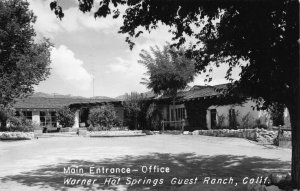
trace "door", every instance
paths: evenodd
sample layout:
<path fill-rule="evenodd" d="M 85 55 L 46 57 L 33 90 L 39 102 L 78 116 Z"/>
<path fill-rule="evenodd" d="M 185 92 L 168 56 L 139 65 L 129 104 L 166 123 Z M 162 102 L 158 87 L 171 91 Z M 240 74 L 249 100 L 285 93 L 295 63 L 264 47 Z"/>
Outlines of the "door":
<path fill-rule="evenodd" d="M 216 116 L 217 114 L 216 109 L 212 109 L 211 111 L 210 109 L 211 115 L 211 129 L 216 129 L 216 123 L 217 125 L 216 120 Z"/>
<path fill-rule="evenodd" d="M 88 108 L 81 108 L 80 111 L 80 123 L 85 123 L 85 125 L 86 127 L 90 125 L 88 122 L 89 110 Z"/>

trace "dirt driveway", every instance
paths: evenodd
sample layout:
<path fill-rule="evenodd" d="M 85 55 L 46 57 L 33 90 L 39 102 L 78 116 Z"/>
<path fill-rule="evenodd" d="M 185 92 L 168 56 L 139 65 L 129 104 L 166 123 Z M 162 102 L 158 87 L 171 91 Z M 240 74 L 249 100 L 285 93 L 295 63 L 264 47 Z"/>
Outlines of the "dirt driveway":
<path fill-rule="evenodd" d="M 0 142 L 0 190 L 120 190 L 175 190 L 183 186 L 191 188 L 203 183 L 206 178 L 227 180 L 231 177 L 239 185 L 243 184 L 245 177 L 251 178 L 264 177 L 271 172 L 288 171 L 290 167 L 291 149 L 262 146 L 244 139 L 235 138 L 213 137 L 185 135 L 154 135 L 141 137 L 91 138 L 84 137 L 56 138 L 47 138 L 30 141 Z M 111 170 L 130 168 L 130 173 L 118 173 L 114 172 L 91 174 L 90 167 L 97 168 L 105 168 Z M 64 171 L 69 167 L 83 170 L 72 173 Z M 221 185 L 209 185 L 207 190 L 214 190 Z M 169 168 L 169 172 L 154 172 L 154 168 L 159 170 Z M 93 184 L 87 184 L 88 179 L 95 180 Z M 107 180 L 120 181 L 113 184 Z M 188 185 L 184 184 L 186 179 L 188 179 Z M 82 182 L 85 178 L 86 182 Z"/>

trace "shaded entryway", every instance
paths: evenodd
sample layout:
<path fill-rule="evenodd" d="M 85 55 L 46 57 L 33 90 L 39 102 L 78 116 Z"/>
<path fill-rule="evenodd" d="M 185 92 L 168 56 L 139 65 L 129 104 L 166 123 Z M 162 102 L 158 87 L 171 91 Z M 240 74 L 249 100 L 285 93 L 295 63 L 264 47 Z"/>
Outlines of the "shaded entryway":
<path fill-rule="evenodd" d="M 79 115 L 79 123 L 80 127 L 85 126 L 83 127 L 88 127 L 90 124 L 88 119 L 89 117 L 89 108 L 83 107 L 85 108 L 80 108 Z"/>

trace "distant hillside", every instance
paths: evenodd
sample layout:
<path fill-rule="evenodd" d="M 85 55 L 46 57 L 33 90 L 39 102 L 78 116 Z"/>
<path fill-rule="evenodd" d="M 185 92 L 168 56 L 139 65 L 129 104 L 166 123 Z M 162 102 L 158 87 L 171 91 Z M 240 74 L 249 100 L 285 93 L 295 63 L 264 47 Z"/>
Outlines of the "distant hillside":
<path fill-rule="evenodd" d="M 155 94 L 151 91 L 147 91 L 149 92 L 139 93 L 143 95 L 143 97 L 150 98 L 155 97 Z M 120 100 L 125 100 L 127 95 L 131 95 L 129 94 L 125 94 L 121 95 L 114 98 Z"/>
<path fill-rule="evenodd" d="M 67 95 L 58 94 L 56 93 L 50 94 L 42 92 L 38 92 L 34 93 L 31 97 L 39 97 L 54 98 L 84 98 L 86 97 L 78 96 L 73 96 L 69 94 Z"/>
<path fill-rule="evenodd" d="M 89 97 L 92 99 L 116 99 L 114 98 L 113 98 L 105 96 L 95 96 L 93 97 Z"/>
<path fill-rule="evenodd" d="M 73 99 L 77 98 L 86 99 L 86 97 L 80 96 L 75 96 L 68 94 L 69 95 L 55 94 L 57 93 L 50 94 L 42 92 L 38 92 L 34 93 L 31 97 L 38 97 L 53 98 L 75 98 Z M 96 96 L 94 97 L 89 98 L 92 99 L 114 99 L 106 96 Z"/>
<path fill-rule="evenodd" d="M 126 96 L 126 94 L 125 94 L 115 97 L 115 99 L 122 100 L 122 101 L 125 100 Z"/>

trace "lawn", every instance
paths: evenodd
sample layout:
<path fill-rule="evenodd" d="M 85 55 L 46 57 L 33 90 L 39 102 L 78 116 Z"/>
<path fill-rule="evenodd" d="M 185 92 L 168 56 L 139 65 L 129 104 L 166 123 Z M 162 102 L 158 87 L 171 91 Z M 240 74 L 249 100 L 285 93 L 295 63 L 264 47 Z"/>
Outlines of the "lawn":
<path fill-rule="evenodd" d="M 134 137 L 94 138 L 83 137 L 43 138 L 28 141 L 0 142 L 0 190 L 99 190 L 200 190 L 225 190 L 228 186 L 228 190 L 232 190 L 232 185 L 204 185 L 203 180 L 207 177 L 221 179 L 232 177 L 237 185 L 235 190 L 243 190 L 247 185 L 242 184 L 244 177 L 254 178 L 267 175 L 271 172 L 285 172 L 289 170 L 290 166 L 291 150 L 269 146 L 263 146 L 244 139 L 234 138 L 181 135 L 152 135 L 154 136 Z M 103 167 L 108 169 L 123 168 L 129 168 L 131 172 L 125 173 L 89 174 L 90 167 Z M 71 185 L 64 184 L 67 178 L 96 180 L 94 184 L 86 185 L 77 184 Z M 170 173 L 152 172 L 142 173 L 142 167 L 149 170 L 150 166 L 169 168 Z M 83 173 L 71 174 L 64 173 L 64 168 L 77 167 L 83 169 Z M 114 180 L 119 181 L 116 185 L 103 183 L 104 181 Z M 186 179 L 192 184 L 186 185 L 178 182 L 178 181 Z M 194 185 L 196 177 L 198 181 Z M 131 186 L 127 184 L 136 183 Z"/>

